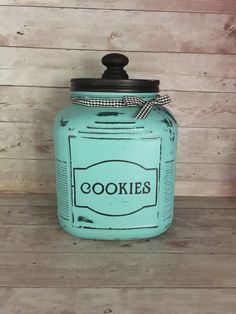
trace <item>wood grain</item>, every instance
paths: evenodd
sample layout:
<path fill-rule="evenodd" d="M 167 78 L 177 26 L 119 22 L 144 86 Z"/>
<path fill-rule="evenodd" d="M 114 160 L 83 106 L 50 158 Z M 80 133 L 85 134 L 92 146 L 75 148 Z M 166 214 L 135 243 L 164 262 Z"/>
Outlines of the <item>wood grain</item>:
<path fill-rule="evenodd" d="M 177 196 L 179 197 L 175 197 L 175 208 L 181 208 L 179 209 L 190 208 L 194 209 L 203 208 L 207 208 L 216 210 L 224 208 L 225 209 L 236 209 L 236 197 L 204 197 L 194 196 L 196 197 Z M 37 200 L 42 199 L 42 202 L 47 200 L 47 198 L 44 193 L 44 197 L 40 197 L 39 195 L 35 194 L 31 194 L 31 202 L 33 202 Z M 48 205 L 51 200 L 52 202 L 52 197 L 53 196 L 49 197 L 48 203 Z M 18 200 L 19 202 L 22 201 L 22 195 Z M 7 200 L 6 198 L 5 201 Z"/>
<path fill-rule="evenodd" d="M 66 106 L 69 102 L 69 90 L 66 88 L 51 88 L 29 87 L 5 86 L 0 86 L 0 95 L 1 93 L 0 106 L 1 113 L 0 122 L 31 122 L 35 123 L 42 122 L 52 122 L 57 112 Z M 167 91 L 172 100 L 172 104 L 168 106 L 175 115 L 180 126 L 195 127 L 201 127 L 236 128 L 236 105 L 234 93 L 181 92 Z M 166 92 L 162 90 L 162 95 Z M 19 116 L 19 109 L 21 113 Z"/>
<path fill-rule="evenodd" d="M 58 226 L 55 203 L 54 206 L 36 206 L 24 205 L 26 206 L 18 205 L 0 205 L 0 225 L 6 226 L 7 225 L 21 225 L 52 226 Z"/>
<path fill-rule="evenodd" d="M 196 209 L 201 208 L 205 209 L 206 208 L 218 210 L 219 209 L 236 209 L 236 197 L 211 197 L 177 196 L 175 199 L 175 208 L 179 208 L 182 209 L 187 208 L 191 208 Z M 55 207 L 56 203 L 56 198 L 55 194 L 43 193 L 0 193 L 0 206 L 10 206 L 14 205 L 19 206 L 28 206 L 32 207 L 37 206 Z"/>
<path fill-rule="evenodd" d="M 218 288 L 219 287 L 236 288 L 235 278 L 236 274 L 236 255 L 218 254 L 175 254 L 172 258 L 167 254 L 162 254 L 150 253 L 147 255 L 140 253 L 72 253 L 18 253 L 2 252 L 0 255 L 0 285 L 11 287 L 95 287 L 101 288 L 106 287 L 198 287 Z"/>
<path fill-rule="evenodd" d="M 2 0 L 0 5 L 17 6 L 31 6 L 60 7 L 85 8 L 102 9 L 106 9 L 139 10 L 163 11 L 186 12 L 227 13 L 232 14 L 236 13 L 236 6 L 234 0 L 209 0 L 205 1 L 199 0 L 147 0 L 135 0 L 131 1 L 123 0 L 118 1 L 114 0 L 102 0 L 98 1 L 94 0 L 69 0 L 65 1 L 61 0 Z"/>
<path fill-rule="evenodd" d="M 166 90 L 170 90 L 219 92 L 235 92 L 235 72 L 236 58 L 232 55 L 193 54 L 175 53 L 152 53 L 128 52 L 127 55 L 130 60 L 130 65 L 126 66 L 131 78 L 161 79 L 161 89 Z M 0 85 L 7 85 L 43 86 L 54 87 L 69 87 L 69 82 L 71 77 L 100 77 L 104 69 L 99 60 L 109 51 L 79 51 L 71 50 L 16 48 L 0 47 L 1 60 L 0 75 Z"/>
<path fill-rule="evenodd" d="M 236 159 L 235 139 L 236 135 L 236 129 L 214 129 L 200 128 L 202 129 L 179 128 L 179 134 L 178 145 L 177 160 L 181 162 L 206 162 L 215 163 L 219 162 L 224 163 L 235 163 Z"/>
<path fill-rule="evenodd" d="M 70 100 L 70 93 L 68 88 L 51 88 L 29 87 L 4 86 L 0 86 L 0 91 L 1 95 L 0 104 L 1 115 L 0 120 L 2 122 L 18 122 L 25 123 L 30 122 L 34 123 L 43 122 L 52 123 L 54 119 L 56 114 L 60 110 L 64 108 L 69 104 Z M 231 98 L 226 97 L 229 102 L 231 103 Z M 235 94 L 228 94 L 227 92 L 226 96 L 231 96 Z M 21 114 L 18 113 L 20 109 Z"/>
<path fill-rule="evenodd" d="M 209 227 L 220 228 L 222 227 L 229 228 L 234 228 L 236 225 L 236 197 L 235 200 L 234 208 L 200 208 L 202 204 L 198 204 L 199 209 L 190 207 L 186 208 L 182 207 L 178 207 L 179 198 L 177 198 L 175 204 L 175 218 L 174 227 L 177 222 L 177 226 L 182 227 L 196 227 L 194 228 Z M 50 205 L 46 206 L 22 205 L 0 205 L 0 225 L 4 226 L 8 225 L 12 227 L 13 226 L 23 225 L 28 227 L 37 226 L 58 226 L 58 222 L 56 212 L 56 207 L 54 203 L 54 206 Z M 221 197 L 218 201 L 223 206 Z M 212 201 L 208 201 L 213 207 Z M 202 199 L 198 197 L 198 202 Z M 187 198 L 183 199 L 185 203 Z M 189 202 L 192 202 L 190 198 Z"/>
<path fill-rule="evenodd" d="M 236 129 L 218 129 L 214 128 L 210 129 L 206 128 L 179 128 L 178 151 L 177 158 L 178 162 L 208 163 L 230 163 L 234 164 L 236 160 L 235 151 L 235 145 Z M 52 159 L 53 155 L 52 124 L 44 123 L 38 124 L 36 125 L 32 123 L 0 123 L 0 158 L 14 158 L 37 159 Z"/>
<path fill-rule="evenodd" d="M 235 297 L 236 293 L 236 289 L 184 289 L 178 288 L 173 289 L 169 288 L 165 289 L 145 288 L 118 288 L 114 289 L 104 288 L 100 289 L 88 288 L 0 288 L 0 310 L 4 311 L 4 314 L 20 313 L 35 314 L 35 313 L 54 314 L 107 314 L 111 313 L 118 314 L 155 314 L 158 307 L 158 314 L 181 314 L 185 313 L 198 314 L 205 314 L 209 313 L 220 314 L 225 313 L 230 314 L 234 314 L 236 305 Z"/>
<path fill-rule="evenodd" d="M 178 13 L 142 11 L 98 10 L 90 9 L 84 10 L 50 8 L 22 7 L 0 7 L 0 12 L 3 22 L 0 27 L 1 37 L 1 46 L 37 47 L 44 48 L 55 48 L 80 49 L 141 51 L 154 52 L 222 53 L 236 53 L 235 38 L 235 34 L 236 18 L 232 15 L 195 13 Z M 191 28 L 191 32 L 185 31 Z M 207 29 L 207 31 L 202 31 L 202 29 Z"/>
<path fill-rule="evenodd" d="M 235 251 L 235 199 L 225 198 L 177 198 L 176 203 L 177 207 L 174 224 L 170 230 L 161 237 L 149 240 L 120 242 L 93 241 L 76 239 L 66 234 L 60 229 L 54 226 L 55 208 L 46 206 L 55 202 L 55 195 L 0 194 L 0 203 L 9 205 L 0 207 L 1 216 L 0 245 L 1 250 L 18 250 L 18 252 L 0 252 L 0 311 L 5 314 L 20 313 L 33 314 L 37 313 L 64 314 L 105 314 L 109 313 L 140 314 L 156 314 L 158 303 L 158 313 L 163 314 L 201 313 L 234 314 L 236 305 L 235 300 L 236 291 L 235 286 L 235 254 L 227 254 Z M 203 208 L 193 208 L 198 205 Z M 46 253 L 47 249 L 53 253 Z M 3 225 L 10 222 L 9 226 Z"/>
<path fill-rule="evenodd" d="M 200 181 L 210 182 L 220 183 L 221 182 L 236 183 L 236 164 L 217 164 L 211 163 L 207 164 L 203 163 L 190 163 L 187 162 L 183 163 L 177 163 L 177 181 Z"/>
<path fill-rule="evenodd" d="M 56 214 L 55 202 L 54 195 L 6 195 L 1 195 L 1 204 L 7 204 L 6 201 L 9 201 L 8 205 L 0 205 L 0 251 L 4 252 L 61 252 L 68 253 L 105 252 L 150 253 L 148 252 L 157 253 L 200 254 L 204 253 L 211 254 L 215 253 L 226 254 L 236 254 L 235 250 L 236 204 L 236 198 L 232 199 L 186 198 L 177 198 L 175 204 L 175 212 L 174 221 L 171 228 L 164 234 L 154 239 L 134 241 L 117 241 L 113 242 L 101 241 L 94 241 L 75 238 L 65 233 L 58 225 Z M 23 205 L 22 200 L 36 205 Z M 40 206 L 34 201 L 39 201 L 45 206 Z M 48 201 L 49 206 L 46 205 L 45 201 Z M 21 205 L 10 205 L 16 203 Z M 217 208 L 220 204 L 221 208 Z M 204 206 L 207 208 L 199 208 Z"/>
<path fill-rule="evenodd" d="M 54 161 L 50 160 L 33 160 L 21 159 L 13 160 L 5 159 L 0 162 L 1 181 L 0 182 L 0 191 L 10 192 L 12 193 L 17 192 L 44 193 L 55 193 L 55 184 Z"/>
<path fill-rule="evenodd" d="M 215 181 L 210 182 L 192 181 L 177 181 L 175 191 L 175 195 L 182 196 L 209 196 L 214 197 L 212 196 L 219 197 L 235 197 L 236 195 L 236 184 L 234 183 L 222 182 L 213 182 Z M 207 166 L 206 168 L 206 173 L 207 171 Z"/>
<path fill-rule="evenodd" d="M 236 166 L 235 164 L 218 164 L 184 163 L 177 163 L 177 172 L 176 195 L 208 195 L 229 196 L 235 196 Z M 55 184 L 54 161 L 52 160 L 10 159 L 1 159 L 0 168 L 2 178 L 0 182 L 0 190 L 13 193 L 16 192 L 44 193 L 55 193 Z M 191 192 L 193 194 L 187 194 Z"/>
<path fill-rule="evenodd" d="M 44 206 L 48 207 L 49 206 L 54 206 L 55 208 L 56 202 L 56 194 L 42 193 L 4 193 L 0 192 L 0 205 L 4 205 L 30 206 L 40 206 L 40 207 Z M 226 203 L 228 204 L 228 198 Z"/>
<path fill-rule="evenodd" d="M 56 210 L 53 206 L 46 210 L 46 207 L 32 207 L 22 206 L 18 207 L 13 205 L 6 207 L 7 212 L 1 214 L 0 243 L 0 252 L 25 252 L 84 253 L 102 252 L 139 253 L 188 254 L 236 254 L 235 242 L 236 240 L 235 228 L 236 224 L 236 213 L 235 209 L 218 210 L 210 209 L 176 209 L 174 221 L 170 229 L 164 234 L 156 238 L 148 240 L 130 241 L 117 241 L 113 242 L 103 241 L 94 241 L 76 238 L 66 234 L 58 224 L 56 217 Z"/>

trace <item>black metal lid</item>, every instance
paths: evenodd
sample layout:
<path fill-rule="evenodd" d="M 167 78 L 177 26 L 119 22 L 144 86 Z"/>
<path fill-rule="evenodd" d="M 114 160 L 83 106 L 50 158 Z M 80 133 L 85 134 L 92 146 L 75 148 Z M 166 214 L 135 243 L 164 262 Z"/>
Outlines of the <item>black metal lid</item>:
<path fill-rule="evenodd" d="M 102 92 L 125 92 L 129 93 L 140 92 L 159 92 L 159 80 L 132 79 L 128 79 L 128 73 L 122 68 L 128 64 L 129 60 L 126 56 L 116 53 L 106 54 L 102 59 L 102 63 L 108 68 L 104 72 L 101 79 L 99 78 L 71 78 L 71 91 L 79 91 Z"/>

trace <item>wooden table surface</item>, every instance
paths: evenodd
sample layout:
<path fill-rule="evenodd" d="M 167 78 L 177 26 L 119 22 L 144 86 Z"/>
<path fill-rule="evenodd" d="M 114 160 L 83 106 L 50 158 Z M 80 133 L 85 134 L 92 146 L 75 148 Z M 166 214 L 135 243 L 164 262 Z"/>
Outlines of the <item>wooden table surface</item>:
<path fill-rule="evenodd" d="M 236 200 L 231 198 L 178 198 L 175 203 L 175 218 L 172 227 L 164 234 L 159 237 L 147 240 L 110 242 L 78 239 L 66 234 L 57 224 L 54 195 L 0 194 L 0 314 L 7 314 L 144 314 L 236 314 Z"/>

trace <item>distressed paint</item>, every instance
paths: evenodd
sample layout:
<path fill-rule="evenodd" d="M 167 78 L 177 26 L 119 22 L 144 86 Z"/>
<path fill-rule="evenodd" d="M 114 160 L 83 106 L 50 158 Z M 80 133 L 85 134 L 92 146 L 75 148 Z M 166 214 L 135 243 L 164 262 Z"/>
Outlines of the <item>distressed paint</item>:
<path fill-rule="evenodd" d="M 71 105 L 58 113 L 54 125 L 54 130 L 56 165 L 58 213 L 58 218 L 61 225 L 67 232 L 79 237 L 110 240 L 148 238 L 161 234 L 170 226 L 173 218 L 173 209 L 176 151 L 176 143 L 177 127 L 176 122 L 172 114 L 164 108 L 154 108 L 145 120 L 135 120 L 138 107 L 117 108 L 97 107 L 88 107 L 77 105 Z M 97 93 L 73 92 L 73 97 L 80 95 L 93 98 L 97 97 L 119 99 L 126 94 L 120 93 Z M 154 93 L 139 94 L 128 94 L 138 96 L 146 101 L 156 97 Z"/>

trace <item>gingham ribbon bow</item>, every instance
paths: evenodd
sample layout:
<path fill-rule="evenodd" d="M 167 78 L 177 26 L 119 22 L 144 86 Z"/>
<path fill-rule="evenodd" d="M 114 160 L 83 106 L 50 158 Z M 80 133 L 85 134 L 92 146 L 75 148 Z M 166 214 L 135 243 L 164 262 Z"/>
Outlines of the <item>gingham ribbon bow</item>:
<path fill-rule="evenodd" d="M 123 100 L 101 99 L 97 99 L 75 98 L 71 98 L 71 102 L 74 104 L 84 105 L 85 106 L 112 107 L 116 107 L 137 106 L 141 107 L 135 118 L 138 119 L 145 119 L 154 106 L 162 106 L 171 103 L 171 98 L 167 95 L 162 95 L 164 96 L 157 95 L 156 97 L 149 101 L 145 101 L 142 99 L 138 97 L 134 96 L 125 96 L 121 99 Z"/>
<path fill-rule="evenodd" d="M 147 102 L 138 97 L 134 96 L 126 96 L 123 98 L 125 103 L 127 106 L 134 105 L 142 107 L 137 114 L 135 118 L 138 119 L 145 119 L 149 113 L 152 109 L 153 106 L 158 106 L 156 105 L 162 106 L 170 103 L 171 101 L 170 97 L 167 95 L 165 95 L 161 96 L 159 95 Z"/>

